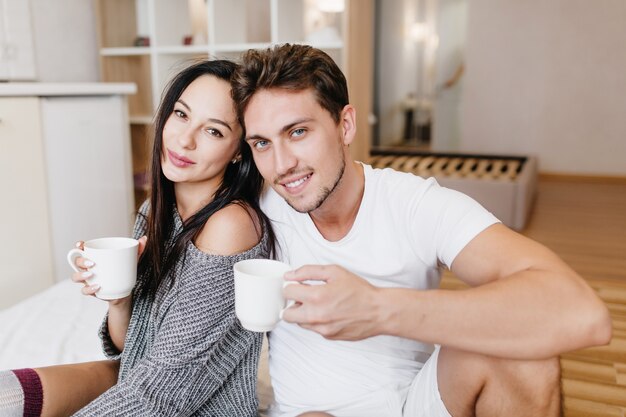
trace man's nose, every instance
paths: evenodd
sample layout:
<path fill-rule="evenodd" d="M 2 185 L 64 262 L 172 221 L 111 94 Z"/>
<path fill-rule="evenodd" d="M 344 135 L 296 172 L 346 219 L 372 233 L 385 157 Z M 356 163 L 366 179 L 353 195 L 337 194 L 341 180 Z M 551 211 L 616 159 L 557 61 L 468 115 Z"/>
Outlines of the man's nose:
<path fill-rule="evenodd" d="M 276 174 L 280 176 L 288 173 L 297 166 L 297 158 L 288 146 L 276 146 L 275 149 L 274 156 L 275 162 Z"/>

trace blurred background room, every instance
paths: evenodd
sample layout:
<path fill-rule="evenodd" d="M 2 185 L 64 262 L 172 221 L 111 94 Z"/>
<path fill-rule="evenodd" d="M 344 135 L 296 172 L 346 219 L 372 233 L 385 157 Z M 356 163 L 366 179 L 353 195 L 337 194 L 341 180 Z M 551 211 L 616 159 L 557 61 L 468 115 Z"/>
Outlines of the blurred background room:
<path fill-rule="evenodd" d="M 0 359 L 17 350 L 28 325 L 14 322 L 38 303 L 46 306 L 30 322 L 34 327 L 44 315 L 55 321 L 55 302 L 38 296 L 65 282 L 71 273 L 64 256 L 77 240 L 112 235 L 129 235 L 136 209 L 148 195 L 146 170 L 152 120 L 162 91 L 169 78 L 192 60 L 218 57 L 237 60 L 244 50 L 280 43 L 306 43 L 323 49 L 340 65 L 348 80 L 351 101 L 357 109 L 358 140 L 350 148 L 356 160 L 437 178 L 443 185 L 459 189 L 477 199 L 508 225 L 550 247 L 585 278 L 607 304 L 613 316 L 614 336 L 610 345 L 562 355 L 565 416 L 626 416 L 626 116 L 626 3 L 622 0 L 503 0 L 496 2 L 484 0 L 0 0 L 0 186 L 3 190 L 0 219 Z M 57 349 L 45 359 L 59 363 L 77 358 Z M 447 272 L 442 285 L 453 290 L 463 285 Z M 43 354 L 43 348 L 23 352 L 24 357 Z M 0 368 L 16 364 L 7 359 Z"/>

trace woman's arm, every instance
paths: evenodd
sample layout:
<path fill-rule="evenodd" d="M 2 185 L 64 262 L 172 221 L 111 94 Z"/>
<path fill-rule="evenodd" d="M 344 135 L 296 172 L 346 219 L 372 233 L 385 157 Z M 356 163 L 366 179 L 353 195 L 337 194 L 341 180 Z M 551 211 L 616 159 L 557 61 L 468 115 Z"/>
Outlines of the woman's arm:
<path fill-rule="evenodd" d="M 130 296 L 117 300 L 109 301 L 109 309 L 106 317 L 104 323 L 105 328 L 101 329 L 100 333 L 103 343 L 103 347 L 106 355 L 111 359 L 117 359 L 124 348 L 124 344 L 132 313 L 132 292 Z M 133 238 L 137 239 L 139 243 L 138 248 L 138 260 L 146 248 L 147 240 L 146 234 L 147 226 L 147 220 L 150 204 L 150 200 L 145 200 L 140 207 L 138 211 L 133 229 Z"/>
<path fill-rule="evenodd" d="M 108 333 L 111 342 L 117 351 L 119 352 L 123 351 L 125 338 L 129 325 L 131 316 L 132 304 L 132 295 L 119 300 L 113 300 L 116 302 L 110 302 L 108 311 L 107 320 Z"/>
<path fill-rule="evenodd" d="M 124 298 L 108 301 L 108 312 L 103 325 L 106 327 L 99 332 L 103 338 L 104 349 L 109 359 L 118 359 L 117 355 L 124 349 L 124 342 L 130 321 L 132 310 L 132 294 Z M 94 266 L 88 259 L 78 257 L 75 262 L 80 271 L 73 274 L 72 279 L 76 282 L 85 284 L 81 291 L 85 295 L 94 296 L 98 289 L 87 284 L 85 280 L 89 278 L 89 269 Z M 147 238 L 144 236 L 138 239 L 139 243 L 138 248 L 138 256 L 142 256 L 141 255 L 146 246 Z M 77 246 L 82 249 L 82 242 L 78 242 Z"/>
<path fill-rule="evenodd" d="M 158 331 L 148 354 L 139 361 L 118 384 L 79 412 L 78 416 L 120 415 L 129 416 L 190 415 L 204 405 L 218 407 L 225 397 L 234 398 L 233 415 L 256 415 L 256 372 L 263 334 L 244 330 L 234 316 L 234 284 L 232 274 L 233 264 L 239 260 L 267 256 L 261 244 L 248 251 L 259 240 L 251 218 L 245 209 L 237 206 L 235 216 L 211 216 L 217 223 L 207 223 L 201 235 L 219 230 L 219 237 L 211 240 L 224 242 L 224 246 L 211 245 L 211 252 L 223 251 L 227 256 L 209 256 L 193 247 L 187 251 L 184 265 L 159 310 L 165 312 L 164 316 L 155 318 Z M 247 219 L 254 240 L 249 241 L 250 234 L 243 234 L 241 228 L 243 216 Z M 198 247 L 207 248 L 202 242 L 197 242 Z M 128 344 L 129 354 L 133 355 L 132 346 Z M 217 214 L 230 210 L 231 205 Z M 231 256 L 231 252 L 242 254 Z M 241 242 L 238 247 L 233 241 Z M 225 388 L 229 394 L 222 394 Z"/>

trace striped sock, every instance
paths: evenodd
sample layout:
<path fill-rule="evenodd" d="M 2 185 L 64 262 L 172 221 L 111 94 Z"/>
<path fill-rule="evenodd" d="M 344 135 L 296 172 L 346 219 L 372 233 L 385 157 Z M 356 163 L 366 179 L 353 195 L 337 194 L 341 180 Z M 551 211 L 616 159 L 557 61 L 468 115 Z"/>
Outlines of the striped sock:
<path fill-rule="evenodd" d="M 0 415 L 8 417 L 20 417 L 23 415 L 24 403 L 24 394 L 19 380 L 15 374 L 11 371 L 0 371 Z"/>
<path fill-rule="evenodd" d="M 27 368 L 23 369 L 0 372 L 0 410 L 3 416 L 12 417 L 40 417 L 42 411 L 43 401 L 43 390 L 39 376 L 33 369 Z"/>

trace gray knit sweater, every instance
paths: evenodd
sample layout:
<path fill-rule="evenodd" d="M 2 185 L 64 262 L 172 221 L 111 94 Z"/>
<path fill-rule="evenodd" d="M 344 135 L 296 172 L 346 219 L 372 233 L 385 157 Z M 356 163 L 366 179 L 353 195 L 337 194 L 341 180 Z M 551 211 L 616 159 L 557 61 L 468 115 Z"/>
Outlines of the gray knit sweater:
<path fill-rule="evenodd" d="M 267 233 L 258 245 L 243 253 L 231 256 L 219 256 L 203 253 L 192 244 L 187 247 L 185 260 L 176 264 L 174 286 L 161 285 L 153 300 L 136 296 L 143 280 L 140 276 L 134 292 L 132 312 L 123 352 L 118 352 L 109 336 L 106 316 L 100 331 L 104 350 L 108 358 L 121 360 L 118 383 L 76 414 L 82 416 L 223 416 L 241 417 L 257 415 L 258 403 L 256 392 L 257 369 L 263 335 L 243 329 L 234 314 L 234 285 L 232 269 L 235 262 L 245 259 L 267 257 Z M 146 222 L 142 216 L 138 216 L 134 229 L 135 238 L 145 235 Z M 175 228 L 180 231 L 183 223 L 176 213 Z M 145 215 L 149 209 L 145 202 L 139 211 Z"/>

